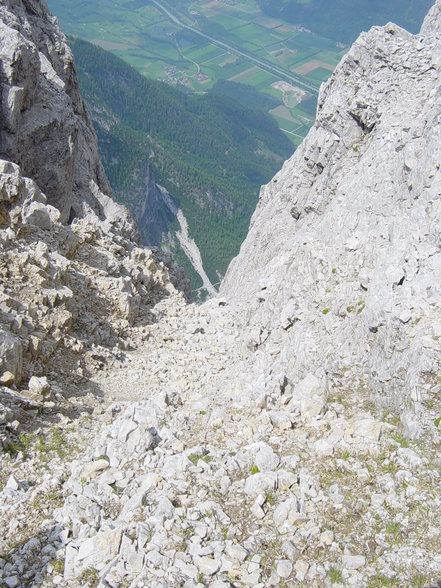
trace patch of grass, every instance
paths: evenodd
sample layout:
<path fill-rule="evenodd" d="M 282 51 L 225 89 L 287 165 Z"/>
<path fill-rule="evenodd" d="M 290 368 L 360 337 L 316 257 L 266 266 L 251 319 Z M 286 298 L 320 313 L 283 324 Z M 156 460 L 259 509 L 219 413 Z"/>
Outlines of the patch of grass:
<path fill-rule="evenodd" d="M 60 559 L 55 559 L 57 560 L 52 561 L 53 569 L 54 567 L 54 572 L 57 574 L 63 574 L 64 572 L 64 560 Z"/>
<path fill-rule="evenodd" d="M 89 570 L 85 570 L 79 579 L 81 583 L 86 584 L 91 588 L 95 588 L 98 586 L 99 582 L 100 581 L 98 572 L 94 569 L 87 569 Z"/>
<path fill-rule="evenodd" d="M 332 274 L 336 274 L 337 269 L 334 267 L 333 267 L 331 271 L 332 271 Z"/>
<path fill-rule="evenodd" d="M 201 459 L 201 456 L 197 454 L 191 454 L 187 456 L 189 460 L 195 466 L 197 466 L 199 459 Z"/>
<path fill-rule="evenodd" d="M 389 537 L 393 538 L 394 541 L 396 541 L 400 533 L 401 529 L 401 527 L 399 523 L 394 522 L 390 522 L 386 527 L 386 532 Z"/>
<path fill-rule="evenodd" d="M 390 473 L 393 475 L 395 475 L 397 471 L 397 466 L 394 464 L 390 462 L 390 463 L 381 465 L 381 471 L 384 473 Z"/>
<path fill-rule="evenodd" d="M 255 464 L 251 464 L 249 467 L 249 471 L 251 475 L 256 475 L 254 474 L 260 473 L 260 471 L 259 467 Z"/>
<path fill-rule="evenodd" d="M 207 455 L 202 458 L 202 459 L 204 462 L 208 464 L 212 462 L 213 461 L 213 457 L 209 456 L 211 455 Z"/>
<path fill-rule="evenodd" d="M 328 576 L 332 584 L 335 584 L 341 582 L 342 578 L 342 571 L 339 569 L 335 567 L 331 567 L 328 571 Z"/>
<path fill-rule="evenodd" d="M 204 410 L 202 410 L 198 413 L 203 416 L 207 414 L 208 413 Z"/>
<path fill-rule="evenodd" d="M 435 426 L 438 428 L 441 423 L 441 416 L 440 416 L 436 418 L 435 417 L 434 422 Z"/>
<path fill-rule="evenodd" d="M 429 580 L 421 573 L 416 573 L 412 578 L 411 583 L 412 581 L 412 586 L 415 588 L 424 588 Z"/>
<path fill-rule="evenodd" d="M 395 433 L 391 435 L 391 438 L 395 440 L 402 448 L 407 448 L 410 446 L 409 441 L 405 436 L 400 433 Z"/>
<path fill-rule="evenodd" d="M 382 574 L 376 574 L 376 575 L 369 578 L 368 584 L 368 588 L 373 588 L 392 587 L 396 585 L 396 582 L 394 578 L 389 578 L 386 576 Z"/>
<path fill-rule="evenodd" d="M 351 455 L 349 450 L 346 449 L 342 451 L 341 455 L 341 459 L 345 460 L 343 461 L 348 461 Z"/>
<path fill-rule="evenodd" d="M 354 311 L 354 307 L 352 306 L 347 306 L 346 309 L 348 313 L 352 313 Z"/>
<path fill-rule="evenodd" d="M 265 495 L 266 502 L 269 506 L 273 506 L 275 503 L 275 499 L 272 493 L 271 492 L 267 492 Z"/>
<path fill-rule="evenodd" d="M 12 458 L 15 458 L 20 451 L 22 451 L 21 447 L 17 441 L 16 441 L 11 440 L 6 442 L 3 446 L 3 450 L 4 452 L 9 454 Z"/>
<path fill-rule="evenodd" d="M 330 312 L 330 308 L 326 307 L 328 308 L 324 308 L 322 311 L 322 314 L 326 315 Z"/>

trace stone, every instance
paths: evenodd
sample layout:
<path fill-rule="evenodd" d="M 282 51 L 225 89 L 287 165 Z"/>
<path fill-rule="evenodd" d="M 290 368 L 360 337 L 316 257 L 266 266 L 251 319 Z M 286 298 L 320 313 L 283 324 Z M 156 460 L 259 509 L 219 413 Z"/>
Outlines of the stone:
<path fill-rule="evenodd" d="M 103 531 L 81 543 L 78 552 L 77 561 L 85 568 L 92 568 L 101 569 L 104 565 L 118 554 L 122 536 L 122 532 L 121 527 L 110 531 Z"/>
<path fill-rule="evenodd" d="M 259 449 L 255 457 L 255 463 L 261 472 L 272 471 L 276 469 L 279 464 L 280 460 L 278 456 L 274 452 L 271 447 L 266 445 Z"/>
<path fill-rule="evenodd" d="M 342 556 L 342 564 L 345 569 L 350 570 L 357 570 L 365 566 L 366 560 L 364 556 L 358 555 L 349 555 L 347 554 Z"/>
<path fill-rule="evenodd" d="M 9 371 L 5 371 L 0 378 L 0 385 L 7 386 L 5 387 L 10 387 L 14 384 L 15 380 L 15 378 L 14 374 Z"/>
<path fill-rule="evenodd" d="M 22 354 L 23 356 L 22 346 L 20 340 L 16 337 L 0 328 L 0 368 L 4 371 L 2 372 L 8 371 L 12 373 L 17 384 L 19 384 L 22 376 L 23 363 Z"/>
<path fill-rule="evenodd" d="M 330 547 L 332 544 L 334 540 L 334 534 L 332 531 L 326 530 L 327 531 L 323 531 L 320 535 L 320 544 L 324 546 Z"/>
<path fill-rule="evenodd" d="M 20 489 L 20 485 L 16 478 L 12 475 L 8 478 L 5 488 L 9 490 L 17 491 Z"/>
<path fill-rule="evenodd" d="M 251 507 L 250 511 L 253 516 L 257 519 L 259 520 L 264 518 L 265 517 L 265 513 L 260 504 L 259 504 L 256 500 Z"/>
<path fill-rule="evenodd" d="M 376 442 L 379 440 L 382 430 L 382 424 L 374 419 L 370 418 L 363 418 L 361 419 L 356 419 L 353 423 L 354 435 L 370 441 Z"/>
<path fill-rule="evenodd" d="M 36 226 L 44 230 L 50 230 L 51 226 L 51 218 L 49 212 L 47 208 L 44 204 L 37 202 L 31 202 L 30 205 L 25 208 L 22 215 L 23 220 L 23 224 L 28 224 Z"/>
<path fill-rule="evenodd" d="M 240 563 L 242 563 L 246 558 L 248 554 L 248 552 L 245 548 L 241 546 L 236 544 L 234 544 L 227 546 L 226 551 L 226 552 L 231 559 Z"/>
<path fill-rule="evenodd" d="M 31 376 L 29 383 L 29 391 L 33 394 L 38 396 L 42 396 L 44 398 L 48 398 L 51 392 L 51 388 L 49 383 L 47 377 L 39 377 Z"/>
<path fill-rule="evenodd" d="M 82 469 L 79 476 L 80 480 L 87 479 L 91 477 L 95 474 L 103 471 L 110 467 L 109 461 L 105 459 L 99 459 L 95 461 L 85 465 Z"/>
<path fill-rule="evenodd" d="M 273 472 L 268 472 L 266 473 L 260 473 L 254 474 L 248 477 L 245 482 L 245 493 L 250 496 L 256 496 L 260 494 L 265 494 L 272 491 L 276 488 L 277 484 L 277 474 Z"/>
<path fill-rule="evenodd" d="M 302 418 L 307 419 L 320 415 L 325 410 L 326 404 L 326 389 L 322 382 L 317 377 L 312 374 L 308 374 L 294 389 L 294 397 L 292 403 L 295 405 L 299 404 Z"/>
<path fill-rule="evenodd" d="M 294 565 L 294 569 L 296 573 L 296 578 L 300 581 L 304 581 L 308 572 L 310 566 L 308 562 L 302 559 L 299 559 Z"/>
<path fill-rule="evenodd" d="M 288 560 L 280 560 L 276 562 L 277 564 L 277 573 L 281 578 L 285 579 L 289 578 L 292 573 L 293 569 L 293 564 Z"/>
<path fill-rule="evenodd" d="M 222 563 L 218 560 L 213 559 L 209 557 L 200 557 L 196 558 L 195 562 L 200 572 L 205 576 L 211 576 L 215 574 L 219 569 Z"/>

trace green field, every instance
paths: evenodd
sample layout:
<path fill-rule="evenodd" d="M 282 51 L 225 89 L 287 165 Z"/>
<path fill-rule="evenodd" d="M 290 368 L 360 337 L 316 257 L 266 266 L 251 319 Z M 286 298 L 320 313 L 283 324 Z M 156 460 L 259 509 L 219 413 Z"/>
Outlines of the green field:
<path fill-rule="evenodd" d="M 346 49 L 333 41 L 305 31 L 291 24 L 264 15 L 254 0 L 241 0 L 233 4 L 220 0 L 208 2 L 185 0 L 178 2 L 161 0 L 160 4 L 176 16 L 180 22 L 229 45 L 233 50 L 221 46 L 173 22 L 170 17 L 150 0 L 96 0 L 92 3 L 81 0 L 48 0 L 49 7 L 58 17 L 64 31 L 71 35 L 86 39 L 117 55 L 147 77 L 168 82 L 198 93 L 209 91 L 219 80 L 228 80 L 248 85 L 278 100 L 279 105 L 285 105 L 295 118 L 299 113 L 303 120 L 295 126 L 295 133 L 285 117 L 276 116 L 279 125 L 296 146 L 300 138 L 305 136 L 314 119 L 315 109 L 311 107 L 321 83 L 327 79 Z M 291 80 L 282 89 L 278 83 L 284 80 L 282 76 L 251 61 L 250 54 L 281 69 L 288 74 L 294 74 L 311 85 L 312 92 L 301 92 Z M 308 72 L 297 74 L 296 69 L 306 65 Z M 315 61 L 324 63 L 328 66 L 313 67 Z M 248 55 L 240 55 L 241 50 Z"/>

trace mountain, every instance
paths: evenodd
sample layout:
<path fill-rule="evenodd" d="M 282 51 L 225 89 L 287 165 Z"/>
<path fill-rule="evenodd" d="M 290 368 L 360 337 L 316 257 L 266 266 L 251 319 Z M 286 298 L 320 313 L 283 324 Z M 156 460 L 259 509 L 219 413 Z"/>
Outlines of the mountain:
<path fill-rule="evenodd" d="M 367 30 L 374 25 L 382 25 L 390 21 L 395 22 L 413 33 L 417 33 L 424 17 L 432 4 L 431 0 L 392 0 L 385 2 L 378 0 L 338 0 L 331 2 L 324 0 L 288 0 L 276 3 L 269 0 L 256 0 L 259 6 L 267 15 L 302 25 L 319 34 L 344 43 L 352 43 L 361 32 Z"/>
<path fill-rule="evenodd" d="M 201 253 L 204 268 L 213 284 L 217 283 L 245 237 L 250 217 L 256 205 L 260 185 L 269 180 L 284 160 L 292 153 L 293 147 L 272 118 L 261 110 L 251 108 L 226 95 L 222 89 L 200 96 L 191 95 L 163 83 L 147 79 L 112 54 L 83 40 L 71 39 L 71 46 L 75 56 L 81 90 L 94 122 L 105 169 L 118 200 L 129 207 L 138 225 L 144 243 L 165 247 L 177 254 L 177 258 L 189 271 L 194 287 L 200 286 L 201 282 L 179 245 L 176 233 L 180 228 L 173 208 L 181 209 L 187 220 L 191 234 Z M 166 188 L 176 204 L 171 208 L 163 200 L 157 183 Z"/>
<path fill-rule="evenodd" d="M 3 0 L 0 8 L 0 359 L 0 583 L 5 586 L 118 587 L 283 586 L 436 587 L 441 576 L 439 517 L 441 506 L 441 323 L 441 168 L 441 0 L 429 12 L 418 36 L 391 24 L 361 35 L 319 94 L 317 122 L 302 145 L 262 192 L 248 235 L 223 282 L 221 294 L 200 305 L 185 302 L 183 274 L 164 253 L 141 247 L 129 212 L 114 202 L 100 163 L 93 128 L 82 103 L 69 46 L 43 0 Z"/>
<path fill-rule="evenodd" d="M 264 373 L 281 372 L 294 381 L 308 373 L 321 374 L 332 386 L 347 389 L 358 387 L 385 406 L 398 408 L 405 421 L 408 411 L 421 410 L 421 403 L 432 397 L 440 366 L 439 315 L 441 256 L 439 248 L 440 212 L 440 128 L 439 25 L 437 6 L 422 26 L 422 34 L 415 37 L 393 24 L 361 34 L 320 94 L 316 122 L 307 139 L 272 181 L 264 188 L 247 237 L 223 281 L 221 292 L 231 304 L 243 305 L 241 328 L 256 349 L 256 360 Z M 277 359 L 270 351 L 277 349 Z"/>

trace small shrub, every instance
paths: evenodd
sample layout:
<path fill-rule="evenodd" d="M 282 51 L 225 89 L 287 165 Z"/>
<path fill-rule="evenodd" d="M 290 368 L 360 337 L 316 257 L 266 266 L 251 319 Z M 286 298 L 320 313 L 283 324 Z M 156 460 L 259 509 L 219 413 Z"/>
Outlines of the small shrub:
<path fill-rule="evenodd" d="M 441 416 L 440 416 L 436 418 L 435 417 L 434 423 L 437 428 L 438 428 L 441 422 Z"/>
<path fill-rule="evenodd" d="M 189 456 L 188 454 L 188 458 L 194 466 L 197 466 L 199 459 L 201 459 L 201 456 L 197 454 L 190 454 Z"/>
<path fill-rule="evenodd" d="M 393 439 L 403 448 L 408 448 L 409 446 L 409 440 L 400 433 L 395 433 L 391 435 L 392 439 Z"/>
<path fill-rule="evenodd" d="M 386 532 L 388 535 L 393 537 L 393 540 L 396 540 L 399 534 L 401 529 L 400 524 L 395 522 L 392 522 L 388 524 L 386 528 Z"/>
<path fill-rule="evenodd" d="M 256 464 L 253 464 L 249 466 L 249 471 L 251 475 L 256 475 L 254 474 L 260 473 L 260 469 L 259 468 Z"/>
<path fill-rule="evenodd" d="M 325 308 L 322 310 L 322 314 L 326 315 L 330 312 L 330 308 Z"/>
<path fill-rule="evenodd" d="M 342 574 L 341 570 L 335 567 L 331 567 L 328 571 L 328 575 L 331 582 L 333 584 L 341 582 L 342 578 Z"/>

